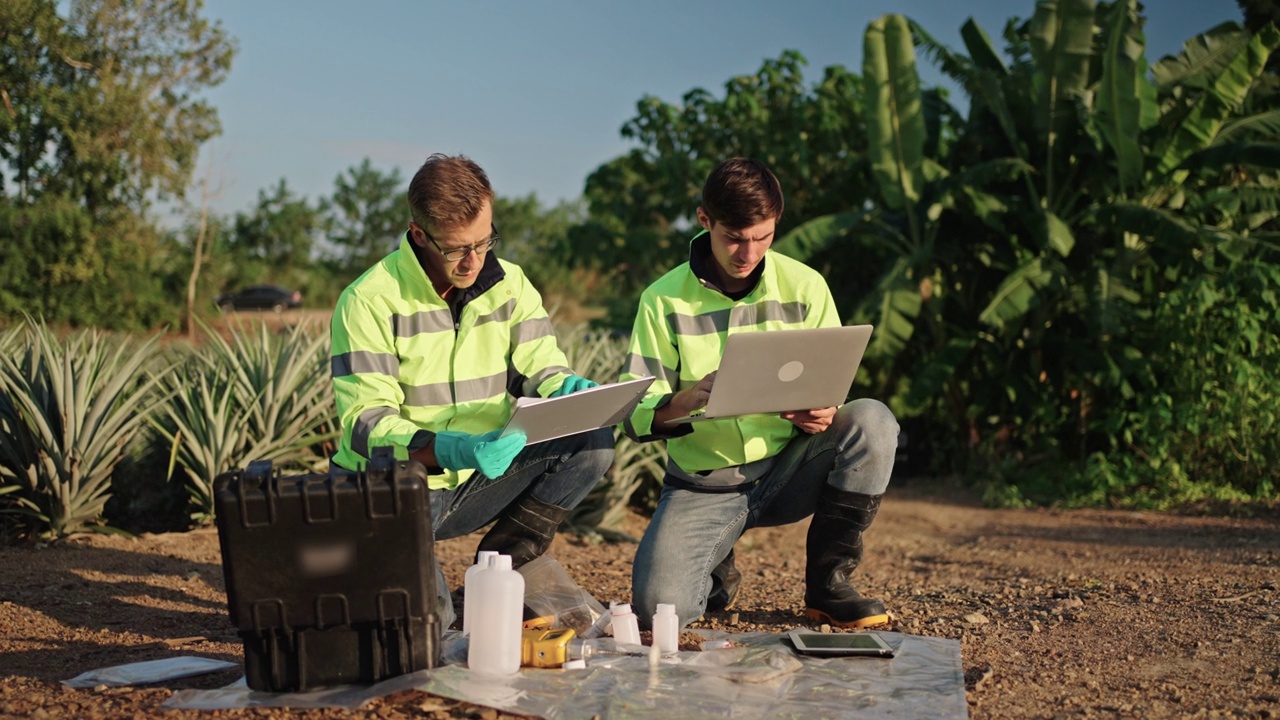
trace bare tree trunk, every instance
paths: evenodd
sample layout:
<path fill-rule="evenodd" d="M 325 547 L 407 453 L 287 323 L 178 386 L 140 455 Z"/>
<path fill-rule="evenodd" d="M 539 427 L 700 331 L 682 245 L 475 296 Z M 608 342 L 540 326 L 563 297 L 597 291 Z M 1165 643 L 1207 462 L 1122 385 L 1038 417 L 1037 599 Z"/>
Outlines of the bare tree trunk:
<path fill-rule="evenodd" d="M 194 340 L 195 335 L 194 310 L 198 277 L 203 263 L 203 251 L 208 222 L 209 190 L 207 181 L 201 183 L 201 207 L 199 221 L 194 246 L 192 271 L 189 277 L 186 302 L 186 313 L 185 328 L 188 339 Z"/>
<path fill-rule="evenodd" d="M 200 182 L 201 200 L 198 225 L 193 250 L 193 261 L 188 283 L 186 303 L 185 331 L 188 339 L 195 340 L 195 306 L 198 280 L 200 272 L 205 260 L 205 247 L 208 230 L 209 202 L 221 194 L 221 183 L 215 188 L 211 188 L 211 179 L 213 172 L 212 165 Z"/>

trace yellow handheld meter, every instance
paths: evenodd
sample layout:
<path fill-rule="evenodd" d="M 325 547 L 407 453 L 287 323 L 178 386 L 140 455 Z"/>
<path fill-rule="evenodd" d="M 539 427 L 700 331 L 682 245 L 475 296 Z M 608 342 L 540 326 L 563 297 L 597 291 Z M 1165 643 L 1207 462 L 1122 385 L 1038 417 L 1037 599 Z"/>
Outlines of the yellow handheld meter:
<path fill-rule="evenodd" d="M 573 628 L 558 628 L 556 629 L 527 629 L 522 631 L 521 665 L 526 667 L 545 668 L 557 668 L 562 666 L 568 658 L 568 645 L 575 635 Z"/>

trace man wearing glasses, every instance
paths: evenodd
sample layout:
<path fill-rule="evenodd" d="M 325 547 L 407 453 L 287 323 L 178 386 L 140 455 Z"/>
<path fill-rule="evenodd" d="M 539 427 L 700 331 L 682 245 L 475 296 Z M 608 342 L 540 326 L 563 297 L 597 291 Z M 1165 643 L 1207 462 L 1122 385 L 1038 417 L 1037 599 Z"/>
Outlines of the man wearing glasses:
<path fill-rule="evenodd" d="M 339 297 L 332 320 L 332 376 L 342 433 L 333 463 L 350 471 L 363 469 L 373 447 L 392 446 L 398 459 L 416 459 L 428 467 L 435 538 L 461 537 L 496 520 L 477 547 L 510 555 L 517 568 L 546 552 L 560 523 L 597 483 L 613 461 L 613 435 L 607 428 L 525 447 L 523 432 L 499 437 L 517 397 L 566 395 L 596 385 L 570 370 L 538 294 L 518 266 L 499 259 L 493 250 L 500 240 L 493 220 L 493 191 L 484 170 L 467 157 L 435 154 L 428 158 L 409 183 L 408 200 L 412 219 L 398 249 L 356 279 Z M 436 565 L 442 624 L 448 628 L 454 616 L 444 576 Z"/>

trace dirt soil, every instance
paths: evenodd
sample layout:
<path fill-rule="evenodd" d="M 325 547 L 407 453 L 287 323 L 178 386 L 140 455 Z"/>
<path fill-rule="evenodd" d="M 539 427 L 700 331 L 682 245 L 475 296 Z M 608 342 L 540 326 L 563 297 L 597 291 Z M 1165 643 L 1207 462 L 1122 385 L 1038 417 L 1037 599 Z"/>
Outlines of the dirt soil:
<path fill-rule="evenodd" d="M 909 484 L 892 489 L 867 540 L 869 555 L 857 578 L 863 592 L 883 599 L 893 614 L 891 630 L 960 640 L 970 715 L 975 718 L 1135 717 L 1280 717 L 1280 513 L 1244 518 L 1169 515 L 1116 511 L 990 510 L 955 491 Z M 410 691 L 373 701 L 356 713 L 334 710 L 164 711 L 160 704 L 179 688 L 218 688 L 240 678 L 240 668 L 149 687 L 69 689 L 59 683 L 85 671 L 135 661 L 193 655 L 242 662 L 242 649 L 228 619 L 216 532 L 204 531 L 138 537 L 94 536 L 42 546 L 0 549 L 0 717 L 77 718 L 207 717 L 302 718 L 510 718 L 491 709 Z M 781 632 L 800 626 L 805 522 L 791 527 L 751 530 L 738 545 L 738 564 L 745 577 L 736 609 L 707 617 L 694 628 Z M 590 545 L 562 532 L 552 549 L 555 557 L 601 601 L 628 599 L 632 544 Z M 458 586 L 479 535 L 438 543 L 452 588 Z M 632 515 L 624 529 L 638 536 L 646 519 Z"/>

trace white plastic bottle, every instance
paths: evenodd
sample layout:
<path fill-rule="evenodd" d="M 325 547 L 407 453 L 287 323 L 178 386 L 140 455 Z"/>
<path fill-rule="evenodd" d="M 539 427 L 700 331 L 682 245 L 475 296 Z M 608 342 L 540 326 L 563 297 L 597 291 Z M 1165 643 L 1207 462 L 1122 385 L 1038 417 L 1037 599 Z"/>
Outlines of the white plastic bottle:
<path fill-rule="evenodd" d="M 473 670 L 496 675 L 516 674 L 520 669 L 524 587 L 524 577 L 512 568 L 511 556 L 501 554 L 490 560 L 490 566 L 478 572 L 474 583 L 477 595 L 475 618 L 472 624 L 468 650 L 468 667 Z"/>
<path fill-rule="evenodd" d="M 495 551 L 483 551 L 478 552 L 478 561 L 465 571 L 464 580 L 463 635 L 469 635 L 476 608 L 476 598 L 478 594 L 474 585 L 476 577 L 480 571 L 488 567 L 490 560 L 499 554 Z"/>
<path fill-rule="evenodd" d="M 679 623 L 674 604 L 658 603 L 652 620 L 653 646 L 663 653 L 672 653 L 678 651 Z"/>
<path fill-rule="evenodd" d="M 610 609 L 611 618 L 610 622 L 614 639 L 617 643 L 622 644 L 641 645 L 638 623 L 638 619 L 628 603 L 619 603 Z"/>

